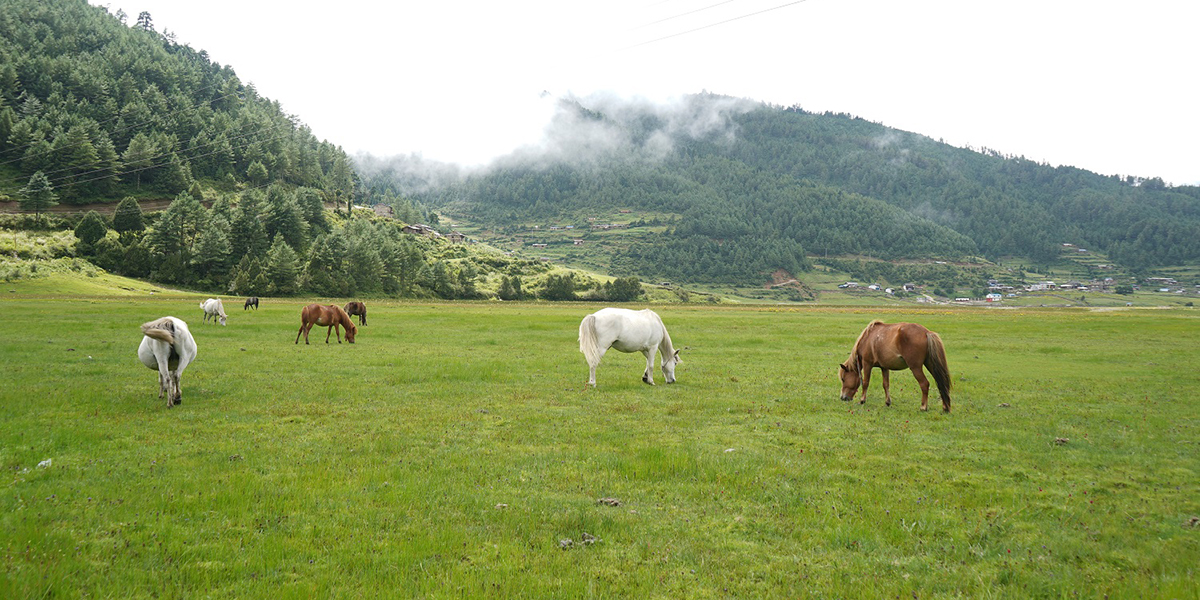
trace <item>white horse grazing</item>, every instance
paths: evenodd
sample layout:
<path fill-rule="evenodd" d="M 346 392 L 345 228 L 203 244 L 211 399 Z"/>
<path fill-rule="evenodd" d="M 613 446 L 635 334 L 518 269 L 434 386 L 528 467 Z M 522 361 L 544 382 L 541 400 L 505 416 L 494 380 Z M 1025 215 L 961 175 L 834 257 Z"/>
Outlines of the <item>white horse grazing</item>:
<path fill-rule="evenodd" d="M 168 407 L 181 403 L 180 376 L 185 369 L 197 356 L 197 346 L 185 322 L 175 317 L 167 316 L 141 325 L 144 336 L 138 349 L 138 358 L 149 368 L 159 371 L 160 389 L 160 399 L 166 395 Z"/>
<path fill-rule="evenodd" d="M 620 308 L 605 308 L 583 318 L 579 330 L 580 351 L 584 354 L 589 366 L 589 378 L 587 385 L 595 386 L 596 369 L 605 353 L 610 347 L 626 353 L 641 352 L 647 357 L 647 364 L 642 380 L 653 386 L 653 369 L 656 350 L 662 354 L 661 368 L 667 383 L 675 383 L 675 366 L 682 362 L 678 350 L 674 349 L 669 335 L 660 317 L 649 309 L 637 311 Z"/>
<path fill-rule="evenodd" d="M 210 317 L 213 317 L 215 322 L 219 321 L 222 326 L 226 326 L 227 315 L 224 310 L 222 301 L 219 299 L 210 298 L 201 302 L 200 306 L 204 312 L 204 321 L 207 322 Z"/>

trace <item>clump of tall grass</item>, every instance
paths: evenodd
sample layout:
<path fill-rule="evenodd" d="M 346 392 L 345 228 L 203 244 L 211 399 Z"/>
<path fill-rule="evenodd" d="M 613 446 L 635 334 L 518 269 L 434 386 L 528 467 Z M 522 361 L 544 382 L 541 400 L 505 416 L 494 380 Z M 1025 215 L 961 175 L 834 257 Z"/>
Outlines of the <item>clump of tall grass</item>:
<path fill-rule="evenodd" d="M 9 258 L 32 260 L 47 260 L 74 256 L 74 248 L 77 240 L 72 231 L 53 231 L 53 232 L 0 229 L 0 255 Z"/>

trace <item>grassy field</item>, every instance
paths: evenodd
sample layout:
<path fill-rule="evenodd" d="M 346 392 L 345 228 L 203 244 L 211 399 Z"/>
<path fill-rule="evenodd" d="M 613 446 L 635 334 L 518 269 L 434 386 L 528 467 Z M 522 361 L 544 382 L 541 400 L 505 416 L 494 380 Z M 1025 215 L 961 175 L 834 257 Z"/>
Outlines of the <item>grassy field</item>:
<path fill-rule="evenodd" d="M 657 309 L 685 354 L 675 386 L 641 384 L 642 356 L 610 353 L 598 371 L 598 390 L 581 389 L 588 371 L 575 343 L 579 320 L 597 305 L 369 302 L 370 315 L 355 344 L 294 344 L 301 300 L 265 300 L 259 312 L 243 312 L 232 298 L 228 327 L 203 324 L 194 296 L 137 298 L 0 299 L 7 320 L 0 332 L 5 381 L 0 390 L 0 597 L 607 597 L 1196 598 L 1200 591 L 1200 416 L 1200 325 L 1193 310 L 1025 310 L 662 306 Z M 840 402 L 836 370 L 859 331 L 872 319 L 919 321 L 942 334 L 955 380 L 953 413 L 919 412 L 919 390 L 909 374 L 894 374 L 892 408 L 884 408 L 878 377 L 865 406 Z M 136 360 L 140 323 L 169 313 L 189 321 L 200 355 L 183 377 L 183 405 L 169 409 L 157 397 L 157 377 Z"/>

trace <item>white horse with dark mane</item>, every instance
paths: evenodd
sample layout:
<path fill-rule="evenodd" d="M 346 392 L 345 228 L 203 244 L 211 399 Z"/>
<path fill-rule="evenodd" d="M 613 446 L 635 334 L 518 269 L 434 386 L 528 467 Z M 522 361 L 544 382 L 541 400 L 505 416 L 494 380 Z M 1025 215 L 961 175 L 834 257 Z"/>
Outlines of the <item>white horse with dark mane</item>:
<path fill-rule="evenodd" d="M 207 322 L 211 316 L 215 322 L 219 321 L 222 326 L 226 326 L 227 315 L 224 310 L 222 301 L 218 298 L 210 298 L 201 302 L 200 306 L 204 312 L 204 321 Z"/>
<path fill-rule="evenodd" d="M 654 385 L 653 372 L 656 351 L 662 355 L 661 368 L 667 383 L 675 383 L 675 366 L 682 362 L 660 317 L 649 309 L 637 311 L 620 308 L 605 308 L 583 318 L 579 330 L 579 344 L 589 366 L 589 376 L 588 385 L 595 386 L 596 369 L 605 353 L 610 347 L 625 353 L 640 352 L 647 357 L 647 365 L 642 379 L 646 384 Z"/>
<path fill-rule="evenodd" d="M 168 407 L 181 403 L 181 394 L 180 379 L 182 373 L 197 355 L 197 346 L 185 322 L 175 317 L 167 316 L 141 325 L 144 336 L 138 349 L 138 357 L 145 366 L 158 371 L 160 383 L 160 399 L 166 396 Z"/>

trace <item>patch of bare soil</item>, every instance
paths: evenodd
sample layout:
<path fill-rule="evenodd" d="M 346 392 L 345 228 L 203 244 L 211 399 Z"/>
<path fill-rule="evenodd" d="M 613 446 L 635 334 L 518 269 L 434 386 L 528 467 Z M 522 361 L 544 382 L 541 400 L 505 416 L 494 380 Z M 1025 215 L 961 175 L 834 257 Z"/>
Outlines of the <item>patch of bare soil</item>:
<path fill-rule="evenodd" d="M 771 282 L 763 286 L 767 289 L 792 288 L 796 290 L 804 297 L 810 299 L 814 299 L 816 295 L 815 291 L 800 281 L 793 277 L 790 273 L 780 268 L 771 274 Z"/>

